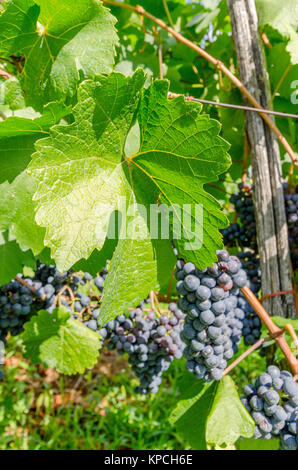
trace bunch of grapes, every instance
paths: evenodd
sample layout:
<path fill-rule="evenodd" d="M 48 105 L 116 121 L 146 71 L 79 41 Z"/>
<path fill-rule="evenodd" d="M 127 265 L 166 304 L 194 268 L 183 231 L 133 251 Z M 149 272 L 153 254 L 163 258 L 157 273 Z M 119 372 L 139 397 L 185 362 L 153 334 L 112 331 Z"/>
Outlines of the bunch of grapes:
<path fill-rule="evenodd" d="M 244 388 L 244 395 L 241 399 L 243 404 L 250 413 L 256 424 L 254 438 L 259 439 L 270 439 L 276 437 L 280 437 L 280 445 L 283 450 L 298 450 L 298 385 L 294 380 L 292 374 L 287 371 L 280 371 L 278 367 L 274 366 L 268 366 L 266 373 L 261 374 L 253 385 L 246 385 Z"/>
<path fill-rule="evenodd" d="M 228 362 L 237 351 L 241 338 L 245 314 L 241 309 L 237 308 L 240 289 L 247 284 L 246 272 L 242 269 L 240 260 L 234 256 L 230 256 L 226 250 L 222 250 L 218 253 L 218 262 L 203 270 L 198 270 L 193 263 L 186 263 L 182 260 L 178 260 L 175 275 L 178 282 L 176 288 L 180 296 L 179 307 L 187 314 L 181 338 L 187 344 L 183 354 L 187 358 L 186 368 L 198 378 L 208 381 L 221 379 Z"/>
<path fill-rule="evenodd" d="M 5 285 L 0 288 L 0 341 L 6 342 L 7 335 L 10 334 L 14 336 L 23 331 L 23 325 L 29 319 L 31 315 L 36 313 L 43 308 L 51 314 L 57 305 L 57 297 L 61 291 L 61 303 L 71 314 L 72 318 L 79 319 L 88 327 L 95 331 L 98 329 L 97 322 L 97 318 L 99 314 L 99 302 L 102 294 L 104 281 L 107 275 L 107 267 L 97 276 L 94 279 L 88 272 L 81 276 L 71 271 L 60 273 L 55 266 L 42 264 L 38 262 L 36 270 L 33 277 L 24 277 L 19 273 L 16 279 Z M 92 293 L 85 295 L 79 292 L 79 286 L 85 286 L 91 280 L 97 291 L 95 294 L 96 304 L 92 304 Z M 68 287 L 75 297 L 74 310 L 68 290 L 63 291 L 65 287 Z M 88 308 L 88 312 L 84 311 Z"/>
<path fill-rule="evenodd" d="M 260 262 L 259 258 L 254 251 L 249 250 L 245 250 L 237 253 L 237 256 L 240 260 L 242 264 L 242 267 L 245 271 L 249 280 L 248 287 L 256 294 L 258 293 L 261 287 L 261 275 Z"/>
<path fill-rule="evenodd" d="M 237 223 L 232 223 L 226 228 L 221 230 L 222 236 L 223 234 L 224 245 L 228 246 L 229 247 L 233 247 L 238 245 L 244 248 L 245 247 L 250 247 L 251 245 L 251 240 L 247 233 L 245 226 L 241 226 Z"/>
<path fill-rule="evenodd" d="M 108 322 L 104 327 L 100 329 L 99 333 L 109 350 L 116 350 L 120 355 L 127 353 L 129 357 L 128 362 L 130 363 L 135 374 L 140 379 L 140 384 L 136 388 L 135 392 L 141 394 L 156 393 L 162 380 L 162 375 L 169 367 L 174 358 L 181 359 L 184 345 L 179 337 L 183 327 L 183 321 L 185 316 L 175 303 L 169 304 L 169 313 L 164 313 L 159 316 L 153 311 L 145 312 L 139 307 L 131 312 L 128 317 L 123 314 Z"/>
<path fill-rule="evenodd" d="M 254 208 L 252 195 L 253 189 L 251 185 L 247 182 L 238 184 L 239 191 L 231 196 L 230 201 L 234 206 L 241 223 L 241 226 L 237 223 L 231 224 L 228 228 L 221 230 L 224 240 L 225 246 L 235 246 L 239 245 L 242 248 L 249 247 L 252 251 L 252 255 L 257 259 L 258 248 L 257 246 L 256 225 L 254 213 Z M 289 237 L 289 241 L 291 258 L 294 271 L 298 266 L 298 186 L 291 190 L 288 184 L 284 182 L 283 187 L 286 213 Z"/>
<path fill-rule="evenodd" d="M 242 329 L 242 334 L 245 346 L 250 346 L 256 343 L 261 336 L 261 332 L 262 324 L 259 318 L 255 313 L 251 306 L 241 294 L 238 297 L 237 307 L 238 317 L 241 318 L 243 328 Z M 240 309 L 242 313 L 239 312 Z"/>
<path fill-rule="evenodd" d="M 288 228 L 289 242 L 293 267 L 294 271 L 298 266 L 298 186 L 294 189 L 290 191 L 289 185 L 285 183 L 284 186 L 284 192 L 286 212 Z"/>
<path fill-rule="evenodd" d="M 30 315 L 34 299 L 29 288 L 20 284 L 20 283 L 13 279 L 11 282 L 1 287 L 0 288 L 0 340 L 4 343 L 6 342 L 6 338 L 9 333 L 14 336 L 21 332 L 24 324 L 28 319 Z"/>
<path fill-rule="evenodd" d="M 254 208 L 252 196 L 252 186 L 248 183 L 240 183 L 238 186 L 240 192 L 232 194 L 230 201 L 234 206 L 241 223 L 241 226 L 237 223 L 231 224 L 227 229 L 221 230 L 224 237 L 224 244 L 228 246 L 236 246 L 237 244 L 241 247 L 249 247 L 253 250 L 257 251 L 256 230 L 256 225 L 254 213 Z"/>

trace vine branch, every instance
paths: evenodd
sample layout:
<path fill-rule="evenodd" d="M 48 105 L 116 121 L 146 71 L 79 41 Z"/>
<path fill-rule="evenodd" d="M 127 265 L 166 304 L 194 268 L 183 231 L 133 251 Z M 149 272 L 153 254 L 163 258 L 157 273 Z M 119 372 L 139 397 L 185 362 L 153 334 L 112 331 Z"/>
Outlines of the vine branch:
<path fill-rule="evenodd" d="M 223 375 L 224 376 L 230 373 L 230 371 L 236 367 L 240 362 L 248 356 L 254 351 L 263 345 L 263 343 L 267 342 L 270 338 L 262 338 L 259 340 L 242 354 L 234 361 L 224 370 Z"/>
<path fill-rule="evenodd" d="M 2 69 L 0 69 L 0 77 L 4 79 L 9 79 L 13 77 L 14 76 Z"/>
<path fill-rule="evenodd" d="M 298 165 L 298 160 L 292 148 L 286 139 L 272 120 L 265 112 L 266 111 L 247 89 L 238 77 L 236 77 L 224 64 L 224 63 L 214 57 L 206 51 L 201 48 L 170 27 L 160 19 L 147 12 L 143 7 L 138 5 L 135 7 L 127 4 L 112 0 L 103 0 L 103 3 L 113 6 L 131 10 L 132 11 L 147 18 L 165 30 L 174 37 L 177 41 L 182 43 L 192 49 L 209 62 L 220 71 L 226 75 L 230 80 L 242 93 L 254 107 L 260 111 L 260 115 L 276 135 L 282 145 L 291 158 L 296 167 Z"/>
<path fill-rule="evenodd" d="M 287 342 L 284 336 L 284 330 L 280 329 L 273 321 L 265 309 L 259 301 L 251 290 L 246 286 L 241 289 L 241 290 L 246 299 L 250 304 L 262 322 L 266 327 L 270 334 L 271 338 L 275 339 L 275 340 L 282 351 L 288 362 L 292 370 L 294 375 L 298 375 L 298 361 Z"/>
<path fill-rule="evenodd" d="M 227 103 L 225 103 L 214 101 L 196 98 L 195 98 L 191 96 L 185 96 L 185 100 L 199 102 L 203 104 L 207 104 L 216 106 L 221 107 L 229 108 L 255 112 L 260 113 L 264 113 L 273 115 L 281 117 L 298 119 L 298 115 L 289 113 L 285 113 L 271 110 L 267 109 L 262 110 L 252 107 Z M 169 100 L 177 97 L 182 95 L 180 95 L 175 93 L 169 92 L 168 96 Z"/>

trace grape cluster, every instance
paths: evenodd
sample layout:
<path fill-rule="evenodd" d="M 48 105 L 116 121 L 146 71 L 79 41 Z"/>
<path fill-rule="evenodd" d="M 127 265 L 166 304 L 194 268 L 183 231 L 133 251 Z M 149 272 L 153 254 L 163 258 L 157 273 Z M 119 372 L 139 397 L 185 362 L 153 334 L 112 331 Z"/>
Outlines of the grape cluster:
<path fill-rule="evenodd" d="M 246 232 L 246 228 L 243 226 L 241 226 L 237 223 L 232 223 L 226 228 L 221 230 L 222 236 L 223 234 L 224 245 L 231 247 L 237 246 L 237 244 L 241 246 L 242 247 L 250 247 L 251 243 L 251 241 L 248 236 Z"/>
<path fill-rule="evenodd" d="M 241 294 L 238 297 L 237 307 L 238 317 L 241 318 L 242 324 L 242 335 L 244 342 L 245 346 L 250 346 L 256 343 L 261 336 L 261 332 L 262 324 L 259 318 L 255 313 L 251 306 Z M 242 313 L 239 312 L 240 309 Z"/>
<path fill-rule="evenodd" d="M 31 311 L 33 300 L 31 292 L 29 288 L 20 284 L 20 283 L 13 279 L 11 282 L 1 287 L 0 288 L 0 340 L 4 343 L 6 342 L 6 338 L 9 333 L 14 336 L 22 331 L 24 323 L 27 321 Z"/>
<path fill-rule="evenodd" d="M 186 263 L 182 260 L 178 260 L 175 275 L 177 282 L 176 288 L 180 297 L 179 306 L 186 314 L 185 324 L 181 337 L 185 344 L 184 355 L 187 359 L 186 366 L 196 377 L 208 381 L 221 379 L 228 362 L 237 351 L 241 338 L 245 314 L 241 309 L 237 308 L 240 289 L 247 284 L 246 272 L 242 269 L 240 260 L 234 256 L 230 256 L 226 249 L 217 252 L 218 262 L 203 270 L 198 270 L 193 263 Z"/>
<path fill-rule="evenodd" d="M 99 275 L 94 278 L 87 272 L 82 277 L 71 271 L 60 273 L 55 266 L 43 264 L 38 262 L 36 270 L 33 277 L 24 277 L 20 274 L 16 275 L 20 282 L 16 279 L 5 285 L 0 288 L 0 341 L 6 342 L 7 334 L 16 335 L 23 331 L 23 325 L 29 319 L 31 315 L 36 313 L 43 308 L 51 314 L 57 305 L 57 295 L 62 292 L 60 302 L 71 314 L 72 318 L 81 320 L 86 326 L 95 331 L 98 329 L 97 320 L 99 313 L 99 302 L 102 294 L 104 282 L 108 272 L 106 267 Z M 96 305 L 92 304 L 92 293 L 85 295 L 79 292 L 79 286 L 85 286 L 90 280 L 97 289 L 96 296 Z M 73 292 L 75 297 L 74 308 L 67 290 L 63 291 L 66 286 Z"/>
<path fill-rule="evenodd" d="M 66 298 L 61 302 L 70 313 L 72 318 L 81 321 L 87 327 L 93 331 L 98 331 L 100 328 L 98 324 L 99 308 L 105 280 L 108 274 L 107 265 L 100 274 L 94 278 L 89 273 L 85 273 L 82 277 L 76 274 L 72 277 L 72 281 L 70 287 L 75 294 L 75 300 L 73 308 L 71 303 L 69 303 L 69 299 Z M 78 291 L 79 285 L 85 286 L 91 280 L 96 287 L 99 293 L 93 292 L 92 291 L 87 295 Z"/>
<path fill-rule="evenodd" d="M 250 413 L 256 424 L 255 429 L 254 438 L 259 439 L 270 439 L 274 437 L 280 437 L 280 447 L 285 450 L 298 450 L 298 385 L 294 380 L 292 374 L 287 371 L 280 371 L 278 367 L 274 366 L 269 366 L 266 372 L 261 374 L 253 385 L 246 385 L 243 390 L 244 395 L 241 399 L 243 404 Z"/>
<path fill-rule="evenodd" d="M 140 379 L 140 384 L 136 388 L 135 392 L 140 394 L 155 393 L 157 392 L 162 379 L 162 373 L 168 369 L 174 358 L 181 358 L 184 345 L 179 337 L 183 327 L 183 321 L 185 316 L 175 303 L 169 304 L 169 313 L 165 313 L 158 316 L 153 311 L 145 312 L 139 307 L 130 312 L 129 316 L 123 315 L 117 316 L 114 320 L 110 321 L 100 329 L 99 333 L 109 350 L 115 350 L 121 355 L 127 353 L 129 357 L 128 362 L 130 363 L 135 374 Z"/>
<path fill-rule="evenodd" d="M 252 251 L 252 256 L 254 255 L 257 261 L 258 246 L 257 248 L 256 224 L 254 214 L 254 208 L 252 195 L 253 189 L 251 185 L 247 182 L 238 184 L 239 192 L 231 195 L 230 202 L 234 205 L 241 223 L 241 225 L 237 223 L 232 223 L 228 228 L 221 230 L 224 240 L 226 246 L 239 246 L 243 248 L 249 247 Z M 284 197 L 287 221 L 289 237 L 289 241 L 291 258 L 294 270 L 296 270 L 298 266 L 298 186 L 291 190 L 288 184 L 284 183 L 283 185 Z"/>
<path fill-rule="evenodd" d="M 286 212 L 288 228 L 289 242 L 290 248 L 293 267 L 294 271 L 298 266 L 298 186 L 294 189 L 290 191 L 289 185 L 285 183 L 284 186 L 284 192 Z"/>
<path fill-rule="evenodd" d="M 242 266 L 246 273 L 249 280 L 248 287 L 256 294 L 258 293 L 261 287 L 261 275 L 260 262 L 259 258 L 254 251 L 249 250 L 245 250 L 237 253 L 237 257 L 240 259 Z"/>
<path fill-rule="evenodd" d="M 229 201 L 234 205 L 241 223 L 241 225 L 234 223 L 227 228 L 221 231 L 224 238 L 224 244 L 228 246 L 235 246 L 238 244 L 241 248 L 248 247 L 254 250 L 257 250 L 256 235 L 256 226 L 254 214 L 254 208 L 252 196 L 252 186 L 248 183 L 240 183 L 238 186 L 239 192 L 232 195 Z"/>

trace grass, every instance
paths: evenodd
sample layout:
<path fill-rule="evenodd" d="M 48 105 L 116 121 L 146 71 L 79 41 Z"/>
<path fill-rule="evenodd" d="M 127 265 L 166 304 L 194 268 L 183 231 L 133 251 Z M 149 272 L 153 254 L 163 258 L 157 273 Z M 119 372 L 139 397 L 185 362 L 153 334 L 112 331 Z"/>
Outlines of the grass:
<path fill-rule="evenodd" d="M 6 376 L 0 384 L 0 450 L 14 449 L 19 450 L 96 450 L 100 449 L 109 450 L 169 450 L 190 449 L 189 444 L 168 424 L 168 418 L 177 401 L 179 380 L 184 371 L 184 361 L 174 361 L 169 370 L 164 376 L 163 383 L 157 395 L 145 396 L 134 395 L 134 391 L 137 381 L 131 372 L 125 359 L 112 352 L 106 351 L 97 365 L 85 374 L 67 377 L 59 374 L 53 369 L 44 370 L 42 366 L 35 366 L 23 358 L 21 341 L 13 337 L 6 351 L 4 371 Z M 244 385 L 253 381 L 265 367 L 265 360 L 259 356 L 258 352 L 254 352 L 232 371 L 231 375 L 241 390 Z M 242 353 L 243 345 L 238 354 Z"/>
<path fill-rule="evenodd" d="M 33 365 L 23 358 L 20 341 L 13 339 L 6 353 L 5 377 L 0 386 L 0 449 L 61 450 L 132 449 L 155 450 L 188 449 L 189 445 L 169 426 L 168 417 L 177 400 L 177 382 L 183 371 L 183 364 L 179 363 L 173 364 L 165 377 L 163 386 L 156 395 L 143 397 L 134 394 L 134 388 L 137 384 L 125 361 L 111 353 L 107 353 L 93 370 L 79 376 L 66 377 L 58 374 L 51 369 L 45 371 L 42 367 Z"/>

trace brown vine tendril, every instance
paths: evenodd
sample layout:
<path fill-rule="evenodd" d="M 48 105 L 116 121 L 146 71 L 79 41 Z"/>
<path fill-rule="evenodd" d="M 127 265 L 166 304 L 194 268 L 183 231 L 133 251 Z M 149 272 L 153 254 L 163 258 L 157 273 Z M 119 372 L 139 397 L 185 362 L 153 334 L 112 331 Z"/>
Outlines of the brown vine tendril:
<path fill-rule="evenodd" d="M 259 340 L 242 354 L 225 369 L 223 373 L 223 376 L 227 375 L 230 371 L 236 367 L 240 362 L 248 356 L 254 351 L 259 348 L 266 342 L 267 342 L 272 338 L 262 338 Z"/>
<path fill-rule="evenodd" d="M 246 299 L 250 304 L 262 322 L 268 330 L 272 339 L 274 339 L 282 351 L 288 362 L 290 367 L 293 372 L 293 376 L 298 374 L 298 361 L 287 342 L 284 336 L 285 330 L 278 327 L 273 321 L 261 303 L 250 289 L 246 286 L 241 289 L 241 291 Z"/>
<path fill-rule="evenodd" d="M 291 294 L 295 294 L 294 290 L 285 290 L 287 291 L 282 291 L 266 295 L 262 296 L 259 300 L 261 302 L 262 302 L 267 299 L 275 296 Z"/>

